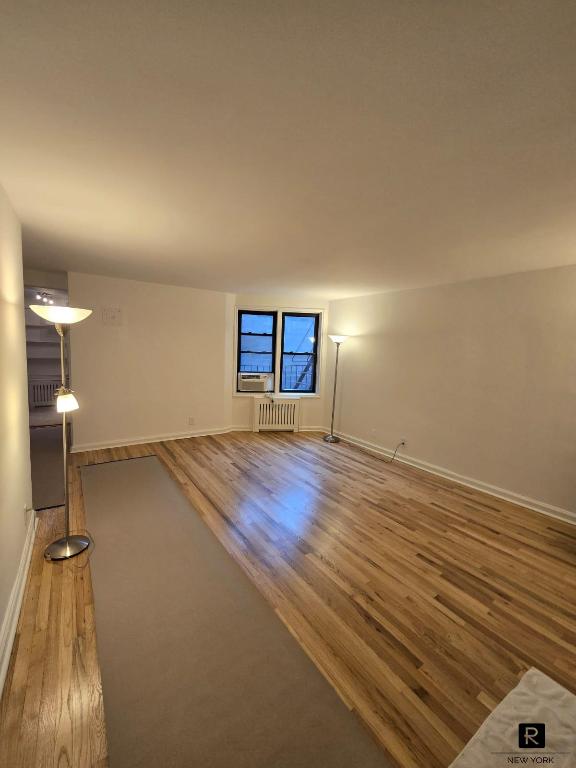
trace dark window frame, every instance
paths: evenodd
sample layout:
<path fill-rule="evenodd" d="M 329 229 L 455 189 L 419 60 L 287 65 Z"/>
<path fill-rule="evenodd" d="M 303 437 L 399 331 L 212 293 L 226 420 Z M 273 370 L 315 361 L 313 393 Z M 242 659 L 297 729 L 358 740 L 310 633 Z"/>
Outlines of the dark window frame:
<path fill-rule="evenodd" d="M 286 312 L 282 311 L 281 338 L 280 363 L 280 373 L 278 391 L 282 393 L 293 394 L 317 394 L 318 386 L 317 378 L 319 338 L 320 312 Z M 311 380 L 313 388 L 309 390 L 283 389 L 284 347 L 285 317 L 309 317 L 315 319 L 314 330 L 314 340 L 313 351 L 302 353 L 286 352 L 286 354 L 299 355 L 308 357 L 312 354 L 313 362 L 313 366 Z"/>
<path fill-rule="evenodd" d="M 249 336 L 272 337 L 272 371 L 270 372 L 274 377 L 274 381 L 276 385 L 276 371 L 277 363 L 276 359 L 277 329 L 278 312 L 275 310 L 254 310 L 238 309 L 237 314 L 237 332 L 236 336 L 237 348 L 236 392 L 241 392 L 238 385 L 238 374 L 241 373 L 242 336 Z M 273 317 L 272 334 L 242 334 L 242 317 L 245 315 L 260 315 Z M 252 354 L 260 354 L 270 356 L 269 352 L 252 352 Z"/>

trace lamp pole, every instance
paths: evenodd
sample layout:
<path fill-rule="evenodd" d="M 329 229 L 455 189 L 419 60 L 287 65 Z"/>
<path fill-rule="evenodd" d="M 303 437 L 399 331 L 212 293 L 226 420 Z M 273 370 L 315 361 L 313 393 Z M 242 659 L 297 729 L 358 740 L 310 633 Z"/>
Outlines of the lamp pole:
<path fill-rule="evenodd" d="M 74 557 L 89 547 L 91 540 L 87 535 L 81 534 L 70 535 L 70 517 L 68 479 L 69 460 L 68 443 L 68 430 L 67 415 L 68 407 L 62 407 L 62 435 L 63 457 L 64 493 L 65 523 L 65 536 L 53 542 L 45 548 L 44 554 L 45 560 L 62 560 Z M 55 323 L 55 328 L 60 338 L 61 387 L 57 391 L 57 408 L 60 399 L 73 395 L 67 386 L 65 363 L 65 339 L 69 326 L 64 323 Z M 77 408 L 77 404 L 73 407 Z"/>
<path fill-rule="evenodd" d="M 336 443 L 340 442 L 340 438 L 334 435 L 334 425 L 335 409 L 337 385 L 339 355 L 340 345 L 349 337 L 338 335 L 330 335 L 331 340 L 336 344 L 336 353 L 335 368 L 333 394 L 330 434 L 324 435 L 323 440 L 328 443 Z"/>
<path fill-rule="evenodd" d="M 65 517 L 65 539 L 68 540 L 70 536 L 69 507 L 68 478 L 68 434 L 67 413 L 65 410 L 62 414 L 62 440 L 64 463 L 64 495 Z M 65 336 L 69 326 L 63 324 L 57 323 L 55 328 L 60 338 L 60 355 L 61 377 L 61 386 L 57 393 L 57 395 L 66 393 L 67 389 L 65 362 Z M 48 549 L 45 554 L 47 558 Z"/>

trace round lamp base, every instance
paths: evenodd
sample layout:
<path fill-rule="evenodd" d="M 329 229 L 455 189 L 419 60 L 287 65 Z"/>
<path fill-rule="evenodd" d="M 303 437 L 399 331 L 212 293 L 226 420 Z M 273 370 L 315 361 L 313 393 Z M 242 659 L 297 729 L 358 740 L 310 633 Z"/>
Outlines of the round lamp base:
<path fill-rule="evenodd" d="M 330 434 L 323 436 L 323 440 L 328 443 L 336 443 L 340 442 L 340 438 L 334 435 Z"/>
<path fill-rule="evenodd" d="M 60 560 L 69 559 L 76 556 L 85 550 L 90 546 L 91 542 L 90 538 L 85 535 L 73 535 L 56 540 L 47 546 L 44 552 L 45 560 Z"/>

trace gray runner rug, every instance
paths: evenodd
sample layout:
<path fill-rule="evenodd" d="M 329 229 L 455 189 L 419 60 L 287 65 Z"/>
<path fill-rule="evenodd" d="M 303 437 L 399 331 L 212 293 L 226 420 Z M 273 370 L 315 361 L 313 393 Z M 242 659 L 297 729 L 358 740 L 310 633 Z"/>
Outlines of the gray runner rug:
<path fill-rule="evenodd" d="M 88 527 L 97 542 L 91 561 L 95 599 L 98 654 L 102 673 L 110 768 L 390 768 L 382 750 L 354 713 L 349 711 L 241 569 L 214 536 L 155 457 L 83 467 L 82 477 Z"/>

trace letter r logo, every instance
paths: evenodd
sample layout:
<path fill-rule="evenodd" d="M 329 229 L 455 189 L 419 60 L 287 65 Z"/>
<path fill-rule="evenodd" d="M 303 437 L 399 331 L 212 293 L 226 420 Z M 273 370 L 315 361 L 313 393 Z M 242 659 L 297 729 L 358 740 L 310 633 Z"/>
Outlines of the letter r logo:
<path fill-rule="evenodd" d="M 545 747 L 545 723 L 520 723 L 519 728 L 518 739 L 519 747 L 524 749 L 529 748 L 540 749 Z"/>

